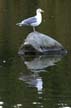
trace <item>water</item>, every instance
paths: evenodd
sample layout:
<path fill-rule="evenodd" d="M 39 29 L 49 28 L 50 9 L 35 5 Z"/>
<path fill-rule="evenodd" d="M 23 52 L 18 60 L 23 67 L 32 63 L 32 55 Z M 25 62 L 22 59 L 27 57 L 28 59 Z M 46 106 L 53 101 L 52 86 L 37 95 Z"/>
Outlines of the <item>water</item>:
<path fill-rule="evenodd" d="M 39 7 L 43 9 L 45 11 L 43 15 L 43 22 L 39 27 L 35 28 L 42 33 L 48 34 L 50 36 L 54 38 L 58 41 L 70 52 L 71 48 L 71 35 L 70 37 L 71 32 L 70 27 L 71 29 L 71 11 L 70 13 L 71 7 L 71 0 L 44 0 L 44 2 L 40 0 L 35 0 L 37 1 L 31 0 L 19 0 L 21 1 L 15 0 L 11 0 L 13 1 L 8 0 L 4 1 L 5 0 L 1 0 L 0 3 L 0 54 L 0 108 L 48 108 L 71 108 L 71 55 L 69 52 L 67 55 L 63 56 L 36 56 L 28 57 L 18 56 L 17 52 L 21 44 L 26 37 L 28 33 L 32 31 L 32 27 L 24 27 L 20 28 L 16 26 L 16 23 L 27 17 L 32 16 L 34 15 L 35 11 L 35 9 Z"/>

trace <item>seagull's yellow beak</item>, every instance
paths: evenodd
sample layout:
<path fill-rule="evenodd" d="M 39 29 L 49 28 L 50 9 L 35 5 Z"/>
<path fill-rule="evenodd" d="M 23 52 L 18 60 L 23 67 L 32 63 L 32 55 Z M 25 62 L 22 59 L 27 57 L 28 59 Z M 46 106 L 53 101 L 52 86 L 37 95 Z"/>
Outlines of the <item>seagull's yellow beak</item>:
<path fill-rule="evenodd" d="M 41 12 L 43 12 L 45 11 L 41 9 Z"/>

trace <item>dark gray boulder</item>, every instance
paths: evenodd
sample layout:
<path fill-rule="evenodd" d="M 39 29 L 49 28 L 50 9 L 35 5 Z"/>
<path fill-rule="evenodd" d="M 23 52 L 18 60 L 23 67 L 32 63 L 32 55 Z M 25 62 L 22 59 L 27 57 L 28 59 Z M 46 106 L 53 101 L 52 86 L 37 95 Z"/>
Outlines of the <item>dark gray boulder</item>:
<path fill-rule="evenodd" d="M 64 51 L 66 52 L 66 51 L 62 45 L 57 41 L 49 36 L 35 31 L 36 32 L 33 32 L 29 33 L 27 37 L 20 47 L 18 54 L 19 52 L 19 54 L 30 53 L 43 53 L 41 54 L 50 53 L 48 52 L 52 53 Z"/>

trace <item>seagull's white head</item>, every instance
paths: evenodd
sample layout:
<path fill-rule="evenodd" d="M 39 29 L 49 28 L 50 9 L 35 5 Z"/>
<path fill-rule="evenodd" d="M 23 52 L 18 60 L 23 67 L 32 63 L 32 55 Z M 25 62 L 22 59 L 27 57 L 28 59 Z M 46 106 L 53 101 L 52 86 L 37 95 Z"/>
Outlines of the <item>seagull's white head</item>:
<path fill-rule="evenodd" d="M 40 13 L 45 12 L 43 10 L 39 8 L 39 9 L 36 10 L 36 13 Z"/>

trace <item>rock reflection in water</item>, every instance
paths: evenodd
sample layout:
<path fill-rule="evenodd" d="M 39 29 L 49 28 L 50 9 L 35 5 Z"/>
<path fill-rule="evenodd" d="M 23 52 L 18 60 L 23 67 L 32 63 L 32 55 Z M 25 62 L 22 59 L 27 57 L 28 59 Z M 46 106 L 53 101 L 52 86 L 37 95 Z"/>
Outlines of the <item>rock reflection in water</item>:
<path fill-rule="evenodd" d="M 38 74 L 31 74 L 27 75 L 26 73 L 26 75 L 22 74 L 19 78 L 19 80 L 21 80 L 25 82 L 25 83 L 29 85 L 29 87 L 33 87 L 37 88 L 38 94 L 42 93 L 43 86 L 43 82 L 41 76 L 40 78 Z"/>
<path fill-rule="evenodd" d="M 43 72 L 41 71 L 46 72 L 48 71 L 45 71 L 49 68 L 47 67 L 52 67 L 53 66 L 62 59 L 63 56 L 61 55 L 34 55 L 36 56 L 30 55 L 23 55 L 25 56 L 21 56 L 21 58 L 24 63 L 27 67 L 27 68 L 29 71 L 30 72 L 26 72 L 26 75 L 23 71 L 22 73 L 19 77 L 19 80 L 24 82 L 28 87 L 36 88 L 37 91 L 36 91 L 38 95 L 38 100 L 37 101 L 33 101 L 32 104 L 35 105 L 36 105 L 42 108 L 43 106 L 44 108 L 44 105 L 41 100 L 44 99 L 44 100 L 47 99 L 43 97 L 44 91 L 45 90 L 44 87 L 45 83 L 44 85 L 44 80 L 42 79 L 44 79 L 41 75 L 40 77 L 40 72 Z"/>
<path fill-rule="evenodd" d="M 26 72 L 26 75 L 23 73 L 20 75 L 19 80 L 24 82 L 25 84 L 29 84 L 26 86 L 36 88 L 38 96 L 38 100 L 37 101 L 33 101 L 32 104 L 35 105 L 35 104 L 39 106 L 40 107 L 44 106 L 43 105 L 43 102 L 42 104 L 41 100 L 43 97 L 42 98 L 43 90 L 43 82 L 42 77 L 39 76 L 39 74 L 34 72 L 35 73 L 31 73 L 31 72 L 27 74 Z"/>
<path fill-rule="evenodd" d="M 42 94 L 43 86 L 43 82 L 42 77 L 39 76 L 39 72 L 45 71 L 48 67 L 56 65 L 54 64 L 61 60 L 62 56 L 60 55 L 56 56 L 58 55 L 54 56 L 48 56 L 44 55 L 40 55 L 38 56 L 33 57 L 31 56 L 21 56 L 21 60 L 22 59 L 24 63 L 31 72 L 30 73 L 29 75 L 26 71 L 26 75 L 23 73 L 20 75 L 19 80 L 21 80 L 25 82 L 27 84 L 28 84 L 29 87 L 36 87 L 37 89 L 38 94 Z"/>
<path fill-rule="evenodd" d="M 33 72 L 39 72 L 47 70 L 45 69 L 47 68 L 51 66 L 52 66 L 56 65 L 54 64 L 61 60 L 62 56 L 63 55 L 52 55 L 54 56 L 48 55 L 39 55 L 34 57 L 30 56 L 21 56 L 21 58 L 24 62 L 24 63 L 27 67 L 29 69 Z"/>

